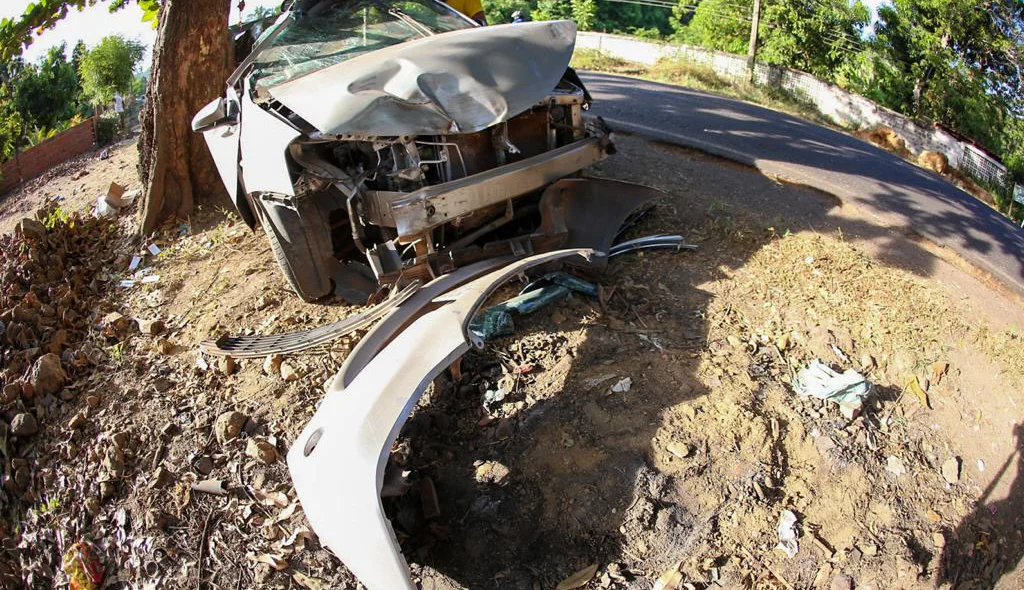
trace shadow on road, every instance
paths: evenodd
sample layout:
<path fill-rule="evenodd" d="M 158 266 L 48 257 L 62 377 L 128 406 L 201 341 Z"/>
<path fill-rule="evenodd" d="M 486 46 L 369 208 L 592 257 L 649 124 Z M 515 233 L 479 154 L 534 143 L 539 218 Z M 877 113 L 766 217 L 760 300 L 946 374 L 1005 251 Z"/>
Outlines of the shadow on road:
<path fill-rule="evenodd" d="M 588 72 L 583 77 L 595 99 L 594 112 L 608 119 L 614 128 L 616 122 L 624 122 L 654 138 L 681 143 L 756 165 L 766 173 L 792 179 L 836 195 L 893 226 L 904 227 L 953 250 L 1009 284 L 1019 293 L 1024 293 L 1024 233 L 1011 222 L 981 202 L 932 173 L 856 138 L 768 109 L 737 100 L 669 85 Z"/>

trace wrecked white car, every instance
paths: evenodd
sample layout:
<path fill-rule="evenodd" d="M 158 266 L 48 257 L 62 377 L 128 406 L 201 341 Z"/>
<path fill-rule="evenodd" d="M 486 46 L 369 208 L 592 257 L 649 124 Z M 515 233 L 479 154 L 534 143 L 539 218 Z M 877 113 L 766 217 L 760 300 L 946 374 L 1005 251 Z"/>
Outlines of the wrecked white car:
<path fill-rule="evenodd" d="M 539 200 L 543 188 L 602 159 L 613 149 L 604 122 L 583 120 L 590 96 L 568 64 L 575 42 L 575 25 L 567 20 L 483 27 L 436 0 L 307 0 L 295 2 L 261 35 L 229 80 L 225 97 L 209 103 L 193 120 L 193 129 L 203 133 L 229 194 L 246 223 L 263 226 L 286 278 L 302 299 L 313 301 L 334 293 L 361 304 L 381 286 L 403 281 L 427 280 L 479 260 L 501 255 L 543 252 L 562 246 L 559 236 L 535 234 L 540 223 Z"/>
<path fill-rule="evenodd" d="M 484 338 L 469 322 L 491 294 L 508 279 L 562 265 L 598 272 L 610 257 L 640 249 L 683 247 L 681 236 L 659 235 L 612 244 L 659 191 L 613 180 L 580 178 L 580 171 L 614 151 L 604 122 L 583 119 L 590 97 L 568 64 L 575 41 L 575 25 L 567 21 L 481 27 L 436 0 L 310 0 L 293 5 L 262 34 L 229 80 L 225 97 L 211 103 L 194 118 L 193 129 L 203 132 L 228 191 L 244 220 L 265 230 L 286 277 L 301 297 L 311 301 L 334 293 L 360 304 L 383 286 L 390 286 L 390 299 L 334 323 L 301 332 L 220 338 L 202 343 L 204 354 L 251 358 L 303 350 L 376 323 L 358 342 L 288 454 L 289 471 L 306 515 L 319 537 L 370 590 L 415 589 L 381 496 L 409 486 L 383 486 L 392 446 L 428 383 L 470 349 L 483 347 Z"/>

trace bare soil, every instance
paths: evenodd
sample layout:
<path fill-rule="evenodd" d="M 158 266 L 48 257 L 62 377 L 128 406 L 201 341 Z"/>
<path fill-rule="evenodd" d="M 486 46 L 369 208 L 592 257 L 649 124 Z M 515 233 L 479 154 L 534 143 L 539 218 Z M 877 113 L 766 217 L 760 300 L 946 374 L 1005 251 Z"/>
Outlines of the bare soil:
<path fill-rule="evenodd" d="M 587 588 L 649 588 L 669 569 L 696 588 L 1018 588 L 1024 586 L 1018 563 L 1024 554 L 1021 395 L 1024 373 L 1021 306 L 939 250 L 871 222 L 827 195 L 768 179 L 749 169 L 629 136 L 620 139 L 620 152 L 589 173 L 650 184 L 668 193 L 629 236 L 678 231 L 699 247 L 695 252 L 636 254 L 617 259 L 600 279 L 600 298 L 575 297 L 516 322 L 516 332 L 463 359 L 461 380 L 441 377 L 430 387 L 400 437 L 392 458 L 436 486 L 442 515 L 426 520 L 416 491 L 386 504 L 422 588 L 552 588 L 573 573 L 597 564 Z M 357 588 L 354 580 L 309 531 L 281 459 L 354 342 L 351 338 L 283 359 L 300 377 L 288 382 L 258 359 L 226 365 L 198 356 L 198 342 L 225 332 L 279 332 L 323 324 L 358 310 L 344 305 L 306 305 L 287 290 L 264 238 L 216 205 L 149 241 L 133 236 L 131 213 L 123 214 L 111 261 L 95 279 L 105 295 L 83 313 L 92 327 L 82 338 L 100 357 L 75 373 L 71 391 L 46 408 L 21 397 L 2 406 L 5 425 L 21 410 L 38 414 L 39 433 L 8 440 L 5 454 L 0 569 L 10 587 L 66 584 L 59 559 L 80 537 L 94 542 L 108 577 L 122 587 Z M 4 201 L 4 229 L 55 193 L 85 196 L 61 206 L 87 208 L 110 180 L 131 184 L 133 147 L 125 145 L 108 160 L 84 160 L 78 182 L 60 176 Z M 798 397 L 791 386 L 795 373 L 814 358 L 867 375 L 875 387 L 860 417 L 847 421 L 835 406 Z M 777 549 L 779 517 L 787 509 L 796 514 L 799 550 L 791 559 Z M 140 321 L 161 319 L 167 328 L 156 336 L 103 324 L 113 310 Z M 141 255 L 159 281 L 118 289 L 132 255 Z M 217 417 L 234 410 L 246 418 L 243 433 L 223 443 L 215 434 Z M 14 458 L 31 470 L 30 486 L 7 487 Z M 280 457 L 268 464 L 245 453 L 258 440 L 273 446 Z M 206 478 L 223 481 L 225 496 L 194 491 L 191 485 Z M 501 402 L 484 403 L 485 393 L 502 388 L 507 394 Z M 151 241 L 163 250 L 158 256 L 144 253 Z M 120 470 L 108 457 L 121 449 Z"/>

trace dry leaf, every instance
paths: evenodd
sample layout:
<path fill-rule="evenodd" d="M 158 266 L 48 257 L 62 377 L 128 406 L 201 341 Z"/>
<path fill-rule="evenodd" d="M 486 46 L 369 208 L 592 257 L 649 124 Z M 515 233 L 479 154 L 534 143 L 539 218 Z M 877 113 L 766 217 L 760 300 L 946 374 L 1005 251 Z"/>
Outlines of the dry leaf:
<path fill-rule="evenodd" d="M 931 408 L 928 396 L 920 385 L 916 376 L 909 376 L 906 381 L 905 390 L 910 392 L 915 395 L 924 406 L 930 409 Z"/>
<path fill-rule="evenodd" d="M 250 560 L 259 563 L 265 563 L 278 571 L 282 571 L 288 568 L 288 563 L 282 556 L 269 553 L 263 553 L 258 555 L 252 554 L 246 555 Z"/>
<path fill-rule="evenodd" d="M 668 569 L 664 571 L 654 584 L 653 590 L 678 590 L 681 586 L 683 575 L 681 571 L 682 561 L 679 561 Z"/>
<path fill-rule="evenodd" d="M 300 586 L 309 590 L 324 590 L 329 588 L 328 583 L 316 577 L 309 576 L 300 572 L 293 572 L 292 576 L 295 582 Z"/>
<path fill-rule="evenodd" d="M 286 507 L 264 523 L 264 527 L 272 526 L 289 519 L 294 515 L 298 506 L 298 502 L 296 501 Z"/>
<path fill-rule="evenodd" d="M 556 590 L 570 590 L 582 587 L 595 577 L 599 564 L 595 563 L 577 572 L 565 579 L 557 585 Z"/>
<path fill-rule="evenodd" d="M 282 548 L 288 548 L 294 545 L 294 551 L 302 551 L 304 548 L 306 543 L 315 539 L 315 535 L 306 527 L 299 527 L 281 543 Z"/>
<path fill-rule="evenodd" d="M 253 494 L 260 502 L 262 504 L 268 506 L 275 506 L 282 509 L 288 505 L 288 498 L 286 494 L 282 492 L 265 492 L 262 490 L 254 489 Z"/>

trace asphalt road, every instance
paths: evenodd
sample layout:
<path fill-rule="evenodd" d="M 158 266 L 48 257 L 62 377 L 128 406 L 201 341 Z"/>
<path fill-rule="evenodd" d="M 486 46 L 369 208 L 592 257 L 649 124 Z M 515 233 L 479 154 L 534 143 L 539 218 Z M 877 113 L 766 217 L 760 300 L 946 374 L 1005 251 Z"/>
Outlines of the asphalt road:
<path fill-rule="evenodd" d="M 611 127 L 659 140 L 690 147 L 758 167 L 763 173 L 824 190 L 870 214 L 885 225 L 911 229 L 933 242 L 952 250 L 1024 297 L 1024 231 L 991 208 L 932 173 L 858 139 L 779 112 L 735 100 L 680 87 L 605 74 L 580 73 L 594 99 L 592 113 L 602 116 Z"/>

